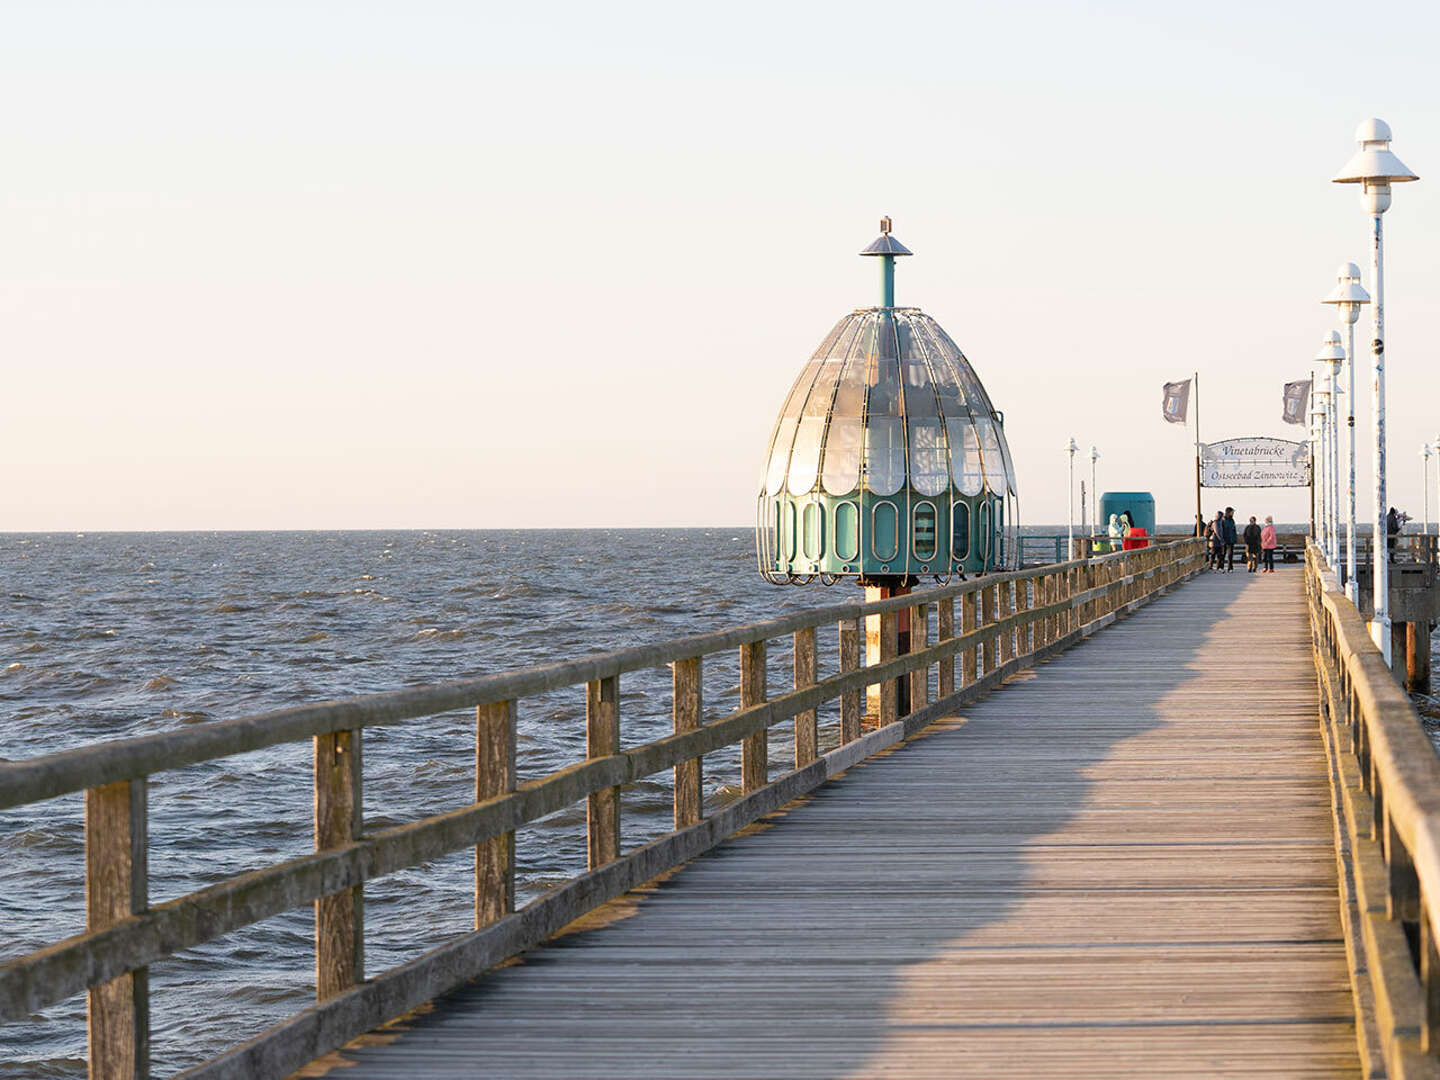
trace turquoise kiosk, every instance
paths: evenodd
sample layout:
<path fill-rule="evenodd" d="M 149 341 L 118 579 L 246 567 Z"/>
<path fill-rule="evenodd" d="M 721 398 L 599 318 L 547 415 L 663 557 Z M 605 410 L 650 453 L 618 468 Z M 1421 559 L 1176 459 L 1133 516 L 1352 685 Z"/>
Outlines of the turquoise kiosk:
<path fill-rule="evenodd" d="M 850 576 L 884 596 L 903 592 L 928 575 L 942 581 L 956 575 L 1018 566 L 1017 486 L 1000 412 L 995 409 L 965 356 L 937 322 L 917 308 L 895 306 L 895 260 L 911 254 L 892 234 L 889 217 L 881 221 L 881 235 L 859 254 L 880 260 L 881 304 L 844 315 L 824 339 L 794 383 L 771 433 L 757 507 L 757 554 L 760 573 L 771 583 L 805 584 L 818 578 L 825 585 Z"/>
<path fill-rule="evenodd" d="M 1153 537 L 1156 533 L 1155 506 L 1153 495 L 1149 492 L 1133 491 L 1129 492 L 1105 492 L 1100 495 L 1096 535 L 1105 535 L 1112 514 L 1118 515 L 1128 511 L 1134 525 L 1145 529 L 1148 536 Z"/>

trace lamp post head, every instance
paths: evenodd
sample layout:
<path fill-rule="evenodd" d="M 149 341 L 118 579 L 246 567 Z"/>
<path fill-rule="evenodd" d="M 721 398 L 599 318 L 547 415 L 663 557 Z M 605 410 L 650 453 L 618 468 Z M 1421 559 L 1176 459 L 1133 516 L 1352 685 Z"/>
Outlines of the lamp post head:
<path fill-rule="evenodd" d="M 1072 455 L 1078 451 L 1079 447 L 1074 438 L 1072 437 L 1069 441 L 1067 448 L 1068 453 Z"/>
<path fill-rule="evenodd" d="M 1332 374 L 1338 374 L 1345 358 L 1345 351 L 1342 345 L 1338 331 L 1333 330 L 1328 332 L 1323 341 L 1322 345 L 1313 358 L 1316 363 L 1320 364 Z"/>
<path fill-rule="evenodd" d="M 1322 302 L 1326 304 L 1335 305 L 1336 312 L 1342 325 L 1355 323 L 1358 319 L 1361 306 L 1370 303 L 1370 296 L 1360 283 L 1360 269 L 1354 262 L 1348 262 L 1341 265 L 1337 271 L 1337 284 Z"/>
<path fill-rule="evenodd" d="M 1392 137 L 1389 126 L 1377 117 L 1361 122 L 1356 131 L 1356 138 L 1361 148 L 1332 180 L 1337 183 L 1357 183 L 1361 185 L 1362 200 L 1372 214 L 1381 214 L 1389 207 L 1391 197 L 1390 184 L 1417 180 L 1418 176 L 1403 163 L 1388 147 Z"/>
<path fill-rule="evenodd" d="M 1097 462 L 1100 456 L 1096 446 L 1092 445 L 1090 449 L 1090 455 L 1092 462 Z"/>

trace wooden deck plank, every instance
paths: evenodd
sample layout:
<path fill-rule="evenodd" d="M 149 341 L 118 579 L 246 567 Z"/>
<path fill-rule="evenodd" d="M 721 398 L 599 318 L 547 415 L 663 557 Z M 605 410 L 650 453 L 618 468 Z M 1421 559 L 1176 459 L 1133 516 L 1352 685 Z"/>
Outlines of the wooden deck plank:
<path fill-rule="evenodd" d="M 608 925 L 567 934 L 340 1054 L 345 1080 L 391 1077 L 943 1077 L 1352 1077 L 1360 1074 L 1337 900 L 1325 764 L 1315 722 L 1315 691 L 1299 571 L 1205 577 L 1187 585 L 885 756 L 859 767 L 666 879 L 631 895 Z"/>

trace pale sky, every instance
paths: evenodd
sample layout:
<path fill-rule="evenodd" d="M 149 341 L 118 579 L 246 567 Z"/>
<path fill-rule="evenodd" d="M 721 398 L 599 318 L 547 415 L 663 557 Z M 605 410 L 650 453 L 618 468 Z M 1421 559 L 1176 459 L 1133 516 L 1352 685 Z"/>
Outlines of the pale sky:
<path fill-rule="evenodd" d="M 1392 124 L 1395 151 L 1423 180 L 1398 187 L 1386 223 L 1391 501 L 1421 517 L 1420 444 L 1440 432 L 1440 86 L 1433 74 L 1440 19 L 1433 4 L 724 3 L 49 3 L 0 5 L 0 478 L 0 530 L 726 525 L 751 521 L 766 438 L 794 375 L 839 316 L 875 302 L 875 263 L 856 257 L 886 213 L 916 257 L 901 261 L 897 299 L 931 313 L 961 346 L 1007 420 L 1027 524 L 1065 520 L 1065 441 L 1100 446 L 1100 488 L 1153 490 L 1162 521 L 1193 513 L 1192 434 L 1159 420 L 1161 384 L 1199 369 L 1205 438 L 1304 435 L 1279 421 L 1282 383 L 1303 376 L 1333 317 L 1320 303 L 1343 260 L 1367 263 L 1368 222 L 1353 189 L 1327 182 L 1353 152 L 1355 124 L 1373 114 Z M 1304 492 L 1210 492 L 1205 504 L 1301 519 Z"/>

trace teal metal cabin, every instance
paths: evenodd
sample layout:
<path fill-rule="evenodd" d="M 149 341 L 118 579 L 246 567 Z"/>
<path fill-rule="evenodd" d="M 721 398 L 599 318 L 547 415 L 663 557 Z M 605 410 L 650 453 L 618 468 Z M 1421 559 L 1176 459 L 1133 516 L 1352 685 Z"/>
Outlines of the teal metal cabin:
<path fill-rule="evenodd" d="M 1156 535 L 1156 518 L 1154 497 L 1150 492 L 1130 491 L 1128 492 L 1105 492 L 1100 495 L 1098 512 L 1099 518 L 1095 528 L 1096 534 L 1105 534 L 1111 514 L 1118 515 L 1128 511 L 1134 525 L 1146 529 L 1148 535 Z"/>
<path fill-rule="evenodd" d="M 916 308 L 894 307 L 894 258 L 911 253 L 889 234 L 889 218 L 882 221 L 882 236 L 860 254 L 881 257 L 882 306 L 853 311 L 835 325 L 796 379 L 771 435 L 757 508 L 757 549 L 760 572 L 773 583 L 805 583 L 817 577 L 828 584 L 843 576 L 860 577 L 862 584 L 905 586 L 928 574 L 943 580 L 958 572 L 975 573 L 1018 565 L 1017 486 L 1000 412 L 995 409 L 964 355 L 936 321 Z"/>

